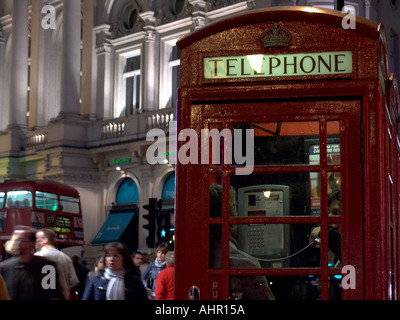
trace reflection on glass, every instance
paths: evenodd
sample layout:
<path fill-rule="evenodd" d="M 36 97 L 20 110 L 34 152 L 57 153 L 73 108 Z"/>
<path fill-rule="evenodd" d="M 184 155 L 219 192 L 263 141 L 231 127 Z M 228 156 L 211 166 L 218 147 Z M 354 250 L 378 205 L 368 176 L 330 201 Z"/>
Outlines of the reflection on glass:
<path fill-rule="evenodd" d="M 334 275 L 329 277 L 329 299 L 332 300 L 342 300 L 342 291 L 341 287 L 342 275 Z"/>
<path fill-rule="evenodd" d="M 327 135 L 328 141 L 327 150 L 328 164 L 331 165 L 340 165 L 340 122 L 338 121 L 328 121 L 327 124 Z"/>
<path fill-rule="evenodd" d="M 319 177 L 315 171 L 310 173 L 285 173 L 263 174 L 253 174 L 249 176 L 245 176 L 231 175 L 230 180 L 231 186 L 237 191 L 238 217 L 277 216 L 302 216 L 319 215 L 319 198 L 312 198 L 312 189 L 319 190 L 319 186 L 313 177 Z"/>
<path fill-rule="evenodd" d="M 328 205 L 333 201 L 335 200 L 338 204 L 339 210 L 339 212 L 336 211 L 335 213 L 331 212 L 331 214 L 336 215 L 340 215 L 340 203 L 341 183 L 341 176 L 340 172 L 329 172 L 328 175 Z"/>
<path fill-rule="evenodd" d="M 319 121 L 300 121 L 298 122 L 265 122 L 243 123 L 233 125 L 234 130 L 238 129 L 244 132 L 247 128 L 254 130 L 254 165 L 319 165 L 319 156 L 316 160 L 310 161 L 309 154 L 309 148 L 312 145 L 319 150 Z M 241 148 L 241 150 L 246 150 L 245 146 L 241 145 L 237 145 L 234 140 L 233 148 Z M 242 144 L 245 144 L 245 139 L 242 139 Z"/>
<path fill-rule="evenodd" d="M 214 269 L 220 269 L 222 266 L 222 256 L 221 252 L 222 244 L 222 229 L 221 225 L 210 225 L 209 242 L 209 268 Z"/>
<path fill-rule="evenodd" d="M 315 237 L 311 237 L 313 229 L 320 227 L 318 225 L 302 224 L 251 224 L 247 225 L 233 225 L 237 231 L 237 238 L 232 237 L 230 247 L 230 268 L 283 268 L 320 267 L 320 250 L 319 241 L 314 238 L 319 238 L 319 232 L 315 233 Z"/>
<path fill-rule="evenodd" d="M 328 228 L 328 248 L 329 246 L 328 255 L 328 266 L 332 268 L 340 268 L 341 266 L 341 225 L 342 224 L 339 223 L 335 224 L 330 224 Z"/>
<path fill-rule="evenodd" d="M 222 202 L 220 198 L 218 197 L 222 197 L 222 193 L 220 194 L 219 189 L 210 187 L 210 196 L 209 200 L 210 210 L 210 218 L 213 218 L 222 217 Z M 218 185 L 222 187 L 222 179 L 221 175 L 210 175 L 209 178 L 209 184 L 210 186 L 214 185 Z M 215 193 L 216 194 L 211 194 L 211 193 Z"/>
<path fill-rule="evenodd" d="M 320 173 L 318 172 L 311 172 L 310 175 L 310 184 L 311 194 L 310 207 L 311 215 L 317 216 L 320 215 L 320 200 L 321 190 L 320 186 L 321 184 L 320 177 Z"/>
<path fill-rule="evenodd" d="M 321 287 L 320 282 L 320 276 L 308 275 L 306 276 L 274 276 L 276 277 L 269 276 L 267 282 L 276 300 L 319 300 Z M 262 299 L 258 297 L 259 293 L 259 285 L 257 285 L 257 278 L 249 276 L 235 276 L 230 278 L 230 298 L 234 300 L 251 300 Z M 251 292 L 250 288 L 254 288 Z"/>
<path fill-rule="evenodd" d="M 333 223 L 328 225 L 328 266 L 331 268 L 341 268 L 341 223 Z M 320 226 L 312 226 L 310 232 L 311 230 L 310 237 L 310 243 L 315 242 L 311 245 L 314 247 L 320 248 L 321 229 Z"/>
<path fill-rule="evenodd" d="M 222 125 L 217 123 L 218 124 L 213 123 L 209 125 L 208 130 L 202 130 L 202 138 L 201 163 L 205 164 L 209 164 L 212 166 L 220 167 L 224 163 L 230 163 L 230 154 L 225 155 L 223 151 L 227 146 L 230 142 L 231 134 L 228 130 L 223 130 Z"/>

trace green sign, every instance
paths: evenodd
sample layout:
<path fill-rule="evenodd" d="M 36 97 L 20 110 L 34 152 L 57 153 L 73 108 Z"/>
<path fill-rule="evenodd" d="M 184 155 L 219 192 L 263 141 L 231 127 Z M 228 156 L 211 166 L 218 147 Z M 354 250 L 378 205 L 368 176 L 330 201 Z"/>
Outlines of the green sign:
<path fill-rule="evenodd" d="M 114 164 L 120 164 L 127 163 L 131 163 L 132 159 L 133 158 L 125 158 L 121 159 L 114 159 Z"/>
<path fill-rule="evenodd" d="M 265 77 L 286 77 L 316 75 L 324 75 L 351 74 L 353 70 L 352 51 L 339 51 L 337 52 L 305 53 L 268 55 L 266 54 L 239 56 L 215 57 L 208 57 L 204 58 L 204 79 L 210 79 L 250 78 Z"/>

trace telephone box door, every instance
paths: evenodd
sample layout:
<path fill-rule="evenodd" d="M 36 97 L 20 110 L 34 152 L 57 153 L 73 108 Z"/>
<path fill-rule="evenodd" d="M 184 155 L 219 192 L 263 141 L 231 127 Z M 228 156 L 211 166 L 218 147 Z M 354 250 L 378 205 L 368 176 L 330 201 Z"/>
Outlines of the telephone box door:
<path fill-rule="evenodd" d="M 176 251 L 176 299 L 274 299 L 278 300 L 309 299 L 363 299 L 362 206 L 362 159 L 360 142 L 361 104 L 360 100 L 304 101 L 244 101 L 240 103 L 197 102 L 193 93 L 189 99 L 182 100 L 188 107 L 182 117 L 192 130 L 190 134 L 179 134 L 178 139 Z M 184 88 L 181 93 L 183 97 L 188 97 Z"/>

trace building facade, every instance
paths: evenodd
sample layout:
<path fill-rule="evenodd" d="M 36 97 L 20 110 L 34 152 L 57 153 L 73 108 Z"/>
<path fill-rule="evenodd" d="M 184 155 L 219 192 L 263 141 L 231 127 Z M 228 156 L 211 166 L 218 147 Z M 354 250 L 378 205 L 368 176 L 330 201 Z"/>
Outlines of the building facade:
<path fill-rule="evenodd" d="M 137 235 L 138 248 L 144 251 L 148 249 L 146 242 L 147 231 L 141 227 L 148 222 L 142 216 L 148 212 L 142 208 L 151 198 L 174 199 L 173 183 L 175 146 L 175 109 L 179 84 L 179 51 L 176 46 L 177 40 L 184 35 L 224 18 L 251 10 L 274 6 L 311 6 L 335 9 L 335 0 L 93 0 L 2 0 L 0 4 L 0 179 L 47 179 L 61 181 L 76 187 L 81 195 L 85 229 L 85 253 L 92 257 L 97 249 L 91 244 L 113 209 L 136 204 L 139 209 Z M 400 76 L 400 5 L 398 0 L 356 0 L 344 2 L 355 10 L 357 15 L 385 24 L 391 60 L 391 71 Z M 155 141 L 151 133 L 165 132 L 165 139 L 157 141 L 165 145 L 165 152 L 158 154 L 147 153 L 148 149 Z"/>

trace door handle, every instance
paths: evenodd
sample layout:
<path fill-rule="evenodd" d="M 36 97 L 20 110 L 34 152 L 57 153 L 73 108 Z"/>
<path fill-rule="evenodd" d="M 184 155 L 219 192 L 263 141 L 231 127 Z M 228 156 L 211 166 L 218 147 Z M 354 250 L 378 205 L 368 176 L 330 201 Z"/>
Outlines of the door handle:
<path fill-rule="evenodd" d="M 200 288 L 198 286 L 194 286 L 194 285 L 190 287 L 188 293 L 188 300 L 200 300 Z"/>

